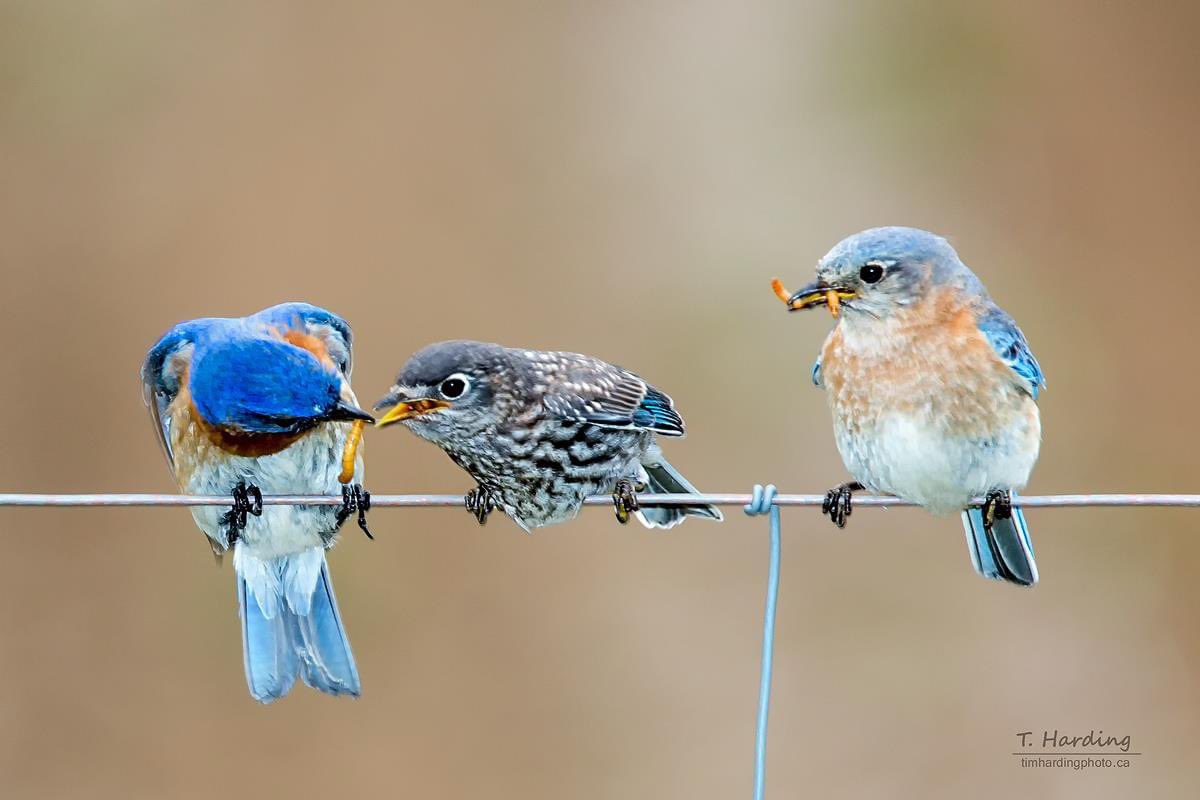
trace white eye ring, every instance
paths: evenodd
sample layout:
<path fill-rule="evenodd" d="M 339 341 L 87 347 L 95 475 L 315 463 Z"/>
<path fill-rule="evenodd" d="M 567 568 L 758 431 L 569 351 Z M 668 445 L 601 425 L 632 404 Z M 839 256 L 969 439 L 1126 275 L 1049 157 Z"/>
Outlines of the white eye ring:
<path fill-rule="evenodd" d="M 471 382 L 468 376 L 462 373 L 454 373 L 442 381 L 438 390 L 440 395 L 449 400 L 457 399 L 465 395 L 471 389 Z"/>

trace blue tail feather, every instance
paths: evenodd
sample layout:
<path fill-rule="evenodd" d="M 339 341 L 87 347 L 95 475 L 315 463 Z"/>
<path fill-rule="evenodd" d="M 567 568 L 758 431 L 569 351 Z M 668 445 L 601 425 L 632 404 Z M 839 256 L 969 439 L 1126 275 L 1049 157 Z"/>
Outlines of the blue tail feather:
<path fill-rule="evenodd" d="M 327 567 L 323 562 L 313 596 L 310 613 L 306 616 L 292 615 L 296 645 L 301 661 L 301 677 L 308 686 L 329 694 L 359 696 L 361 692 L 360 681 L 355 661 L 340 616 Z"/>
<path fill-rule="evenodd" d="M 265 616 L 258 602 L 248 588 L 245 578 L 240 573 L 237 578 L 239 603 L 241 607 L 244 665 L 249 690 L 254 699 L 262 703 L 269 703 L 286 695 L 290 690 L 298 675 L 299 665 L 296 652 L 292 645 L 283 613 L 277 610 L 271 617 Z"/>
<path fill-rule="evenodd" d="M 358 696 L 361 690 L 358 672 L 340 617 L 323 552 L 318 551 L 264 563 L 272 575 L 280 578 L 305 572 L 292 561 L 320 556 L 320 567 L 311 596 L 298 603 L 297 586 L 287 586 L 286 580 L 264 582 L 252 590 L 241 571 L 238 576 L 238 591 L 242 620 L 245 672 L 250 693 L 258 702 L 269 703 L 286 695 L 299 675 L 308 686 L 330 694 Z M 271 593 L 265 605 L 254 595 L 260 591 Z M 263 604 L 270 610 L 264 613 Z"/>
<path fill-rule="evenodd" d="M 1031 540 L 1022 509 L 1014 507 L 1010 518 L 995 519 L 990 529 L 985 524 L 981 508 L 971 508 L 963 511 L 962 516 L 966 538 L 973 565 L 977 572 L 987 578 L 1007 581 L 1021 586 L 1032 586 L 1038 582 L 1038 573 Z"/>

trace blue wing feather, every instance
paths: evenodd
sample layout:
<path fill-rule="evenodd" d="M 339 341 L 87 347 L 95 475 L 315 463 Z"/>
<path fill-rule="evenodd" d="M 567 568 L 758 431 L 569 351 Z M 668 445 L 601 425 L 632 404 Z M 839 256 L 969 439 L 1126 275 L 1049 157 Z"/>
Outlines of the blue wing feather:
<path fill-rule="evenodd" d="M 821 376 L 821 359 L 819 355 L 811 369 L 811 379 L 814 385 L 818 387 L 822 387 Z"/>
<path fill-rule="evenodd" d="M 212 331 L 228 324 L 230 320 L 218 318 L 202 318 L 178 324 L 165 334 L 148 352 L 141 370 L 143 385 L 143 398 L 150 412 L 155 432 L 169 464 L 174 471 L 173 455 L 170 444 L 170 421 L 165 411 L 179 392 L 181 374 L 167 368 L 169 359 L 188 345 L 193 345 Z"/>
<path fill-rule="evenodd" d="M 647 387 L 647 393 L 631 417 L 632 421 L 635 426 L 648 429 L 668 435 L 681 435 L 684 431 L 683 420 L 675 410 L 671 398 L 652 387 Z"/>
<path fill-rule="evenodd" d="M 1001 360 L 1027 382 L 1030 395 L 1036 399 L 1040 389 L 1046 386 L 1044 374 L 1025 337 L 1013 319 L 1006 312 L 994 306 L 990 311 L 980 317 L 979 328 Z"/>
<path fill-rule="evenodd" d="M 345 319 L 326 309 L 304 302 L 285 302 L 259 311 L 252 315 L 252 318 L 269 322 L 289 324 L 298 318 L 305 322 L 329 325 L 348 335 L 350 329 Z"/>
<path fill-rule="evenodd" d="M 324 342 L 330 355 L 346 377 L 350 377 L 353 369 L 352 354 L 353 336 L 351 327 L 345 319 L 326 309 L 303 302 L 287 302 L 259 311 L 247 319 L 268 325 L 283 328 L 300 327 L 297 322 L 303 323 L 304 329 Z"/>

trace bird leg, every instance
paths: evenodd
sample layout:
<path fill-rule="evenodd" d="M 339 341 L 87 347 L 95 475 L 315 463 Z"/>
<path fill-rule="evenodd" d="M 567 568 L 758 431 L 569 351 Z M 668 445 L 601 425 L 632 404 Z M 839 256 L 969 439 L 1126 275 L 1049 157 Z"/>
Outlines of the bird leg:
<path fill-rule="evenodd" d="M 374 537 L 367 524 L 366 513 L 371 509 L 371 495 L 361 484 L 342 485 L 342 506 L 337 510 L 336 521 L 339 527 L 353 513 L 357 512 L 357 524 L 367 537 L 374 541 Z"/>
<path fill-rule="evenodd" d="M 990 531 L 996 519 L 1008 519 L 1012 517 L 1013 504 L 1011 492 L 1007 490 L 991 490 L 987 494 L 981 509 L 985 527 Z"/>
<path fill-rule="evenodd" d="M 489 514 L 498 507 L 489 491 L 480 484 L 464 496 L 464 506 L 476 519 L 481 527 L 486 524 Z"/>
<path fill-rule="evenodd" d="M 616 484 L 612 495 L 617 521 L 622 524 L 626 524 L 630 517 L 631 513 L 638 511 L 640 507 L 635 491 L 635 487 L 629 479 L 621 479 Z"/>
<path fill-rule="evenodd" d="M 828 515 L 833 523 L 839 528 L 845 528 L 847 518 L 852 514 L 852 493 L 866 488 L 860 483 L 855 481 L 841 484 L 827 492 L 822 504 L 822 513 Z"/>
<path fill-rule="evenodd" d="M 248 515 L 261 516 L 263 508 L 262 494 L 259 488 L 253 484 L 248 485 L 240 479 L 232 491 L 232 505 L 229 511 L 222 515 L 220 522 L 227 528 L 227 547 L 232 548 L 237 541 L 247 525 Z"/>

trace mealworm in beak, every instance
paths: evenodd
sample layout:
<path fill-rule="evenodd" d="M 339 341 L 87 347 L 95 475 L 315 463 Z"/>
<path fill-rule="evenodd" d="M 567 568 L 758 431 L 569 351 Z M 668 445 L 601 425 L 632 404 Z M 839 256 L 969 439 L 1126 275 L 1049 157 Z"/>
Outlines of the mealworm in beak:
<path fill-rule="evenodd" d="M 791 293 L 786 290 L 782 282 L 778 278 L 774 278 L 771 283 L 772 288 L 776 296 L 786 305 L 790 308 L 791 304 L 790 301 Z"/>
<path fill-rule="evenodd" d="M 838 317 L 840 310 L 840 298 L 836 290 L 828 290 L 825 295 L 828 307 L 831 314 L 834 318 Z"/>
<path fill-rule="evenodd" d="M 359 448 L 365 423 L 363 420 L 354 420 L 346 440 L 342 457 L 342 470 L 338 477 L 339 482 L 344 484 L 348 483 L 353 479 L 358 448 Z"/>

